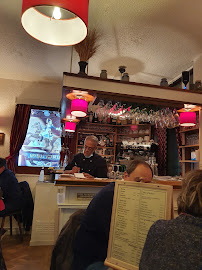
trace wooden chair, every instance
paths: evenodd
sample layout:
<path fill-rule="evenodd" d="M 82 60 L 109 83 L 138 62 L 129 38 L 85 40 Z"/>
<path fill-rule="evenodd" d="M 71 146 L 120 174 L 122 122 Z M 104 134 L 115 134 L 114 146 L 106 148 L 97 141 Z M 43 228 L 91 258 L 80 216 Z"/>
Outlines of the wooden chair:
<path fill-rule="evenodd" d="M 19 210 L 5 214 L 2 218 L 1 226 L 0 231 L 0 236 L 2 232 L 4 227 L 5 222 L 5 218 L 8 216 L 9 216 L 10 224 L 10 235 L 12 235 L 12 217 L 16 216 L 15 217 L 16 219 L 18 224 L 20 235 L 20 240 L 23 241 L 23 235 L 21 226 L 20 222 L 21 210 Z"/>

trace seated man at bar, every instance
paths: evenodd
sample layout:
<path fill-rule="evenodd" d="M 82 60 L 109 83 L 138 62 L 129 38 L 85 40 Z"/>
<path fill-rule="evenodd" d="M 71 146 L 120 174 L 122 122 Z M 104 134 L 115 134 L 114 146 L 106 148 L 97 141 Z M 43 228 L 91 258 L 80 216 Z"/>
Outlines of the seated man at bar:
<path fill-rule="evenodd" d="M 22 209 L 23 203 L 23 198 L 18 181 L 14 174 L 11 170 L 7 169 L 7 164 L 6 159 L 2 158 L 0 158 L 0 186 L 2 193 L 3 201 L 5 205 L 5 209 L 1 211 L 0 212 L 0 216 L 3 216 L 8 213 L 11 212 Z"/>
<path fill-rule="evenodd" d="M 84 177 L 91 178 L 95 177 L 100 178 L 107 178 L 107 165 L 105 159 L 94 152 L 97 148 L 98 142 L 98 138 L 92 135 L 93 136 L 87 136 L 84 143 L 84 148 L 83 153 L 80 153 L 74 156 L 73 160 L 66 166 L 64 173 L 70 174 L 79 173 L 77 172 L 84 173 Z"/>
<path fill-rule="evenodd" d="M 73 270 L 85 270 L 89 265 L 89 269 L 105 269 L 104 261 L 107 256 L 107 251 L 111 218 L 114 191 L 115 183 L 113 182 L 104 187 L 92 200 L 89 205 L 86 211 L 82 220 L 81 225 L 76 235 L 74 243 L 74 253 Z M 134 159 L 130 164 L 124 174 L 124 180 L 129 181 L 140 181 L 146 183 L 151 182 L 153 176 L 153 172 L 148 163 L 143 160 L 139 159 Z"/>

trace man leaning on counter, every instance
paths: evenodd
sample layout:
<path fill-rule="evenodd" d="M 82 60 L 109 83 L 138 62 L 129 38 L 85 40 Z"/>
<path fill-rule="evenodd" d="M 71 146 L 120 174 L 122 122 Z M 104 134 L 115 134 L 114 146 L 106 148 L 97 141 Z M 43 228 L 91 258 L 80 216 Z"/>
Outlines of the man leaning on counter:
<path fill-rule="evenodd" d="M 107 178 L 107 165 L 105 159 L 94 152 L 97 148 L 98 143 L 98 139 L 96 136 L 90 135 L 92 136 L 87 136 L 85 140 L 84 145 L 83 153 L 76 154 L 72 160 L 65 168 L 64 174 L 65 173 L 70 174 L 79 173 L 77 172 L 83 173 L 85 177 L 90 178 L 96 177 L 97 178 Z"/>

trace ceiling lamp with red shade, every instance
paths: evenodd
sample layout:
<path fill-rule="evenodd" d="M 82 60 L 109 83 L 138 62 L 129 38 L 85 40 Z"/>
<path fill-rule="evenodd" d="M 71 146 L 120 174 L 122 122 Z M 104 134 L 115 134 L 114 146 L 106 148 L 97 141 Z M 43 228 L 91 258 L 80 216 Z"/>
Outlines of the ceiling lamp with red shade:
<path fill-rule="evenodd" d="M 22 5 L 22 10 L 21 21 L 22 25 L 26 32 L 34 38 L 44 43 L 57 46 L 68 46 L 77 44 L 84 40 L 87 34 L 88 20 L 88 12 L 89 0 L 34 0 L 23 0 Z"/>
<path fill-rule="evenodd" d="M 177 111 L 180 113 L 180 125 L 186 127 L 192 127 L 196 125 L 196 111 L 200 110 L 199 109 L 199 107 L 195 105 L 189 104 L 184 104 L 184 108 L 183 108 Z"/>
<path fill-rule="evenodd" d="M 71 100 L 71 115 L 75 116 L 76 117 L 84 117 L 87 115 L 88 103 L 88 102 L 92 102 L 96 99 L 95 98 L 94 96 L 89 94 L 88 92 L 84 91 L 77 90 L 73 90 L 72 92 L 66 95 L 67 98 Z"/>
<path fill-rule="evenodd" d="M 68 132 L 75 132 L 76 126 L 76 125 L 79 121 L 77 118 L 71 115 L 67 115 L 65 119 L 64 117 L 62 120 L 63 123 L 65 123 L 65 131 Z"/>

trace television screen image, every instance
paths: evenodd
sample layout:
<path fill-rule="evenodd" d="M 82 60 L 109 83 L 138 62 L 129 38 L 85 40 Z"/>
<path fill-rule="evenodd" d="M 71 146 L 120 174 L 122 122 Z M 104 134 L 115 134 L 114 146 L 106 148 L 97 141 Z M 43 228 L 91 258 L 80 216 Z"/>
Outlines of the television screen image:
<path fill-rule="evenodd" d="M 41 167 L 58 167 L 59 165 L 61 146 L 61 132 L 60 117 L 60 113 L 56 111 L 43 110 L 35 109 L 31 109 L 31 112 L 26 136 L 18 157 L 18 166 Z"/>

